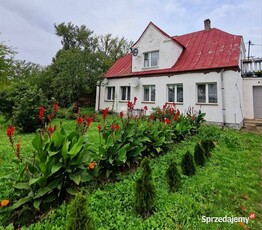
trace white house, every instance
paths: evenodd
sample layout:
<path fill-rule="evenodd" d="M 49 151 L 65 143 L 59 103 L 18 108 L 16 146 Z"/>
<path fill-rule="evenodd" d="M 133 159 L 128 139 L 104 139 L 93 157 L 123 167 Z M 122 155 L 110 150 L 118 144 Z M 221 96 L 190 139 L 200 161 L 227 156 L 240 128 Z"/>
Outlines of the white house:
<path fill-rule="evenodd" d="M 261 60 L 257 62 L 257 67 L 252 66 L 253 61 L 242 62 L 245 58 L 245 48 L 242 36 L 233 35 L 215 28 L 211 28 L 209 18 L 204 23 L 204 30 L 199 31 L 179 36 L 170 36 L 163 31 L 151 22 L 150 22 L 138 40 L 132 47 L 130 53 L 116 61 L 104 76 L 105 78 L 97 88 L 96 105 L 96 110 L 101 110 L 107 107 L 117 112 L 123 111 L 127 111 L 127 101 L 137 97 L 136 108 L 142 108 L 146 105 L 150 110 L 155 107 L 161 106 L 167 102 L 171 103 L 175 102 L 178 109 L 183 113 L 190 105 L 206 114 L 206 121 L 232 126 L 238 128 L 242 127 L 244 118 L 262 118 L 262 76 L 258 77 L 254 74 L 245 78 L 255 68 L 256 71 L 261 70 Z"/>

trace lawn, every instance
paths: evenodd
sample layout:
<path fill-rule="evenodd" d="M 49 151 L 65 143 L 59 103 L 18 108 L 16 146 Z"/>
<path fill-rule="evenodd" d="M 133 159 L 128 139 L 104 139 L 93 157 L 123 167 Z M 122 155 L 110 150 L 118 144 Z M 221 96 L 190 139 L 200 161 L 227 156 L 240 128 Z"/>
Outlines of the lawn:
<path fill-rule="evenodd" d="M 172 145 L 168 152 L 151 160 L 152 172 L 157 195 L 155 213 L 145 220 L 138 216 L 134 208 L 134 192 L 135 182 L 141 174 L 141 169 L 119 174 L 116 181 L 103 184 L 90 183 L 87 187 L 82 188 L 82 192 L 87 196 L 89 213 L 97 229 L 224 229 L 262 229 L 262 213 L 259 205 L 261 201 L 260 172 L 261 164 L 260 160 L 262 137 L 254 134 L 248 134 L 233 130 L 222 130 L 218 127 L 208 126 L 202 126 L 198 134 L 177 144 Z M 184 153 L 188 150 L 192 153 L 196 143 L 206 136 L 215 140 L 216 146 L 211 157 L 202 168 L 198 167 L 196 175 L 192 177 L 182 176 L 182 184 L 178 191 L 173 193 L 169 191 L 166 179 L 166 172 L 171 160 L 175 160 L 179 166 Z M 66 218 L 68 205 L 64 202 L 60 207 L 51 211 L 38 222 L 21 229 L 65 229 Z M 5 132 L 6 125 L 1 117 L 0 122 L 0 176 L 7 174 L 12 168 L 11 160 L 14 154 L 9 145 Z M 211 223 L 207 224 L 202 222 L 202 217 L 248 217 L 252 211 L 257 217 L 253 220 L 249 220 L 249 224 Z M 33 150 L 31 144 L 34 134 L 20 134 L 15 137 L 21 140 L 21 155 L 31 155 Z M 94 122 L 91 126 L 88 135 L 96 147 L 99 142 L 97 127 L 98 123 Z M 0 200 L 8 199 L 12 190 L 9 186 L 4 185 L 4 180 L 0 180 Z M 57 119 L 56 124 L 63 123 L 68 131 L 75 127 L 75 120 Z M 9 207 L 0 209 L 0 225 L 5 222 Z M 12 226 L 0 228 L 1 229 L 12 229 Z"/>

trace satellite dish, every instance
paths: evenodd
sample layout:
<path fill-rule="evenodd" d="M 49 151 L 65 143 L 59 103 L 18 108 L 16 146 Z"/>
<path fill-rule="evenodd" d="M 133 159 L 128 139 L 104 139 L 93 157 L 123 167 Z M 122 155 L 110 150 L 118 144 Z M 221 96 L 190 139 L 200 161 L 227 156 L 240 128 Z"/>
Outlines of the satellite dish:
<path fill-rule="evenodd" d="M 134 78 L 133 80 L 132 78 L 131 85 L 133 88 L 134 88 L 138 86 L 139 82 L 139 78 Z"/>
<path fill-rule="evenodd" d="M 138 49 L 136 48 L 132 49 L 131 51 L 133 55 L 133 56 L 137 56 L 138 54 Z"/>
<path fill-rule="evenodd" d="M 102 85 L 108 85 L 108 80 L 109 79 L 105 78 L 102 83 Z"/>

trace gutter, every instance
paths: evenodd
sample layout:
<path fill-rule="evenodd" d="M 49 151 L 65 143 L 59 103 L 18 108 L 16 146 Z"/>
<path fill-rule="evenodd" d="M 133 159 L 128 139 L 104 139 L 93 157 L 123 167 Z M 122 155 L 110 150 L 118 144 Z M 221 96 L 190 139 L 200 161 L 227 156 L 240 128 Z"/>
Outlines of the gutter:
<path fill-rule="evenodd" d="M 224 80 L 224 76 L 223 74 L 225 69 L 223 68 L 220 73 L 221 83 L 221 93 L 222 97 L 221 101 L 222 105 L 222 113 L 223 121 L 223 125 L 222 127 L 224 128 L 226 124 L 226 114 L 225 101 Z"/>

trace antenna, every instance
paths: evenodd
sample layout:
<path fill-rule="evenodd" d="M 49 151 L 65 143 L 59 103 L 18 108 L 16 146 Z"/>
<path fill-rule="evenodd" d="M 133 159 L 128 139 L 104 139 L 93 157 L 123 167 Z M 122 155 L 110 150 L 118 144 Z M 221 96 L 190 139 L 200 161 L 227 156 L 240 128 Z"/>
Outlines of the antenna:
<path fill-rule="evenodd" d="M 131 47 L 131 54 L 132 52 L 133 56 L 137 56 L 138 54 L 138 49 L 136 48 L 132 49 Z"/>

